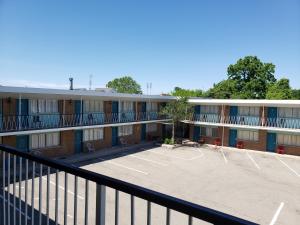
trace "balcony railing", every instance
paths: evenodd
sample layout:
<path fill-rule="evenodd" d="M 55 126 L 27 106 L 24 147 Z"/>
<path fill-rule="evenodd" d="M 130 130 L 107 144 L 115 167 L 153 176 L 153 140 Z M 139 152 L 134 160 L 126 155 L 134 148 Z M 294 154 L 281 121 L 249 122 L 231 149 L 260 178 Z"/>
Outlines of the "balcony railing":
<path fill-rule="evenodd" d="M 161 115 L 157 112 L 141 112 L 137 113 L 133 112 L 107 113 L 100 113 L 96 112 L 94 113 L 70 114 L 41 114 L 29 115 L 15 116 L 17 115 L 9 116 L 3 116 L 0 121 L 0 132 L 7 132 L 20 131 L 42 129 L 60 128 L 69 127 L 84 126 L 99 125 L 121 123 L 125 123 L 143 121 L 159 120 L 163 119 L 167 119 L 167 117 Z"/>
<path fill-rule="evenodd" d="M 128 222 L 133 225 L 137 223 L 137 217 L 145 216 L 143 224 L 151 225 L 153 217 L 151 210 L 153 205 L 159 204 L 163 220 L 159 224 L 171 225 L 174 211 L 181 213 L 186 222 L 180 223 L 191 225 L 196 218 L 214 224 L 245 224 L 252 225 L 256 223 L 248 221 L 205 207 L 151 190 L 126 182 L 79 168 L 57 161 L 23 152 L 13 148 L 0 145 L 0 155 L 2 159 L 2 167 L 0 213 L 0 223 L 7 225 L 14 224 L 23 224 L 27 225 L 42 224 L 78 224 L 80 219 L 81 223 L 87 225 L 96 221 L 96 225 L 105 225 L 106 221 L 105 217 L 109 217 L 110 221 L 116 225 Z M 129 204 L 120 204 L 120 194 L 125 194 L 130 198 L 125 198 Z M 137 201 L 143 201 L 146 205 L 146 209 L 136 206 Z M 108 200 L 108 193 L 113 197 Z M 109 203 L 111 207 L 106 210 Z M 69 186 L 73 186 L 71 190 Z"/>
<path fill-rule="evenodd" d="M 213 123 L 241 125 L 252 126 L 270 127 L 279 128 L 296 129 L 300 129 L 300 118 L 268 118 L 264 118 L 257 116 L 241 116 L 243 115 L 235 116 L 228 116 L 222 117 L 221 115 L 217 114 L 194 114 L 189 120 L 191 121 L 205 123 Z"/>

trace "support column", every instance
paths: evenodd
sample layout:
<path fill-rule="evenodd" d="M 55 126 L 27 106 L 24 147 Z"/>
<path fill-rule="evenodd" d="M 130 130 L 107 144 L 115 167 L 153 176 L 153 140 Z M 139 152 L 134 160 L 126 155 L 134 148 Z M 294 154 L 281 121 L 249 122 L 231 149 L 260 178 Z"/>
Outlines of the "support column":
<path fill-rule="evenodd" d="M 105 225 L 105 217 L 106 199 L 106 189 L 104 185 L 101 185 L 97 184 L 96 187 L 96 225 Z"/>
<path fill-rule="evenodd" d="M 80 104 L 80 125 L 82 125 L 83 111 L 83 100 L 81 95 Z"/>

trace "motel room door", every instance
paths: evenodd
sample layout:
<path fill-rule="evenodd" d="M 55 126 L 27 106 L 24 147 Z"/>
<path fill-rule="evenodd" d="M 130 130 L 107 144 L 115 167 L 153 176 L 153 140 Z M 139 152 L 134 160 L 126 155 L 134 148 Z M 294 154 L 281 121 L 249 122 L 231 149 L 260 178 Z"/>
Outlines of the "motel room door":
<path fill-rule="evenodd" d="M 229 132 L 229 146 L 232 147 L 236 147 L 237 141 L 237 130 L 233 129 L 230 129 Z"/>
<path fill-rule="evenodd" d="M 82 130 L 75 130 L 74 133 L 75 131 L 74 137 L 75 135 L 75 153 L 80 153 L 82 152 L 82 148 L 83 132 Z"/>
<path fill-rule="evenodd" d="M 112 104 L 113 121 L 118 121 L 119 105 L 118 101 L 113 101 Z M 111 127 L 112 131 L 112 146 L 114 146 L 118 145 L 118 127 Z"/>
<path fill-rule="evenodd" d="M 270 152 L 275 152 L 277 143 L 277 137 L 276 133 L 267 133 L 267 151 Z"/>
<path fill-rule="evenodd" d="M 268 123 L 269 124 L 272 126 L 277 126 L 277 113 L 278 115 L 277 108 L 275 107 L 268 107 L 267 111 Z"/>
<path fill-rule="evenodd" d="M 146 139 L 146 124 L 141 124 L 141 141 L 145 141 Z"/>
<path fill-rule="evenodd" d="M 16 148 L 22 151 L 27 152 L 29 149 L 29 135 L 19 135 L 17 136 L 16 137 Z"/>
<path fill-rule="evenodd" d="M 193 141 L 198 142 L 200 137 L 200 126 L 194 126 L 193 137 Z"/>

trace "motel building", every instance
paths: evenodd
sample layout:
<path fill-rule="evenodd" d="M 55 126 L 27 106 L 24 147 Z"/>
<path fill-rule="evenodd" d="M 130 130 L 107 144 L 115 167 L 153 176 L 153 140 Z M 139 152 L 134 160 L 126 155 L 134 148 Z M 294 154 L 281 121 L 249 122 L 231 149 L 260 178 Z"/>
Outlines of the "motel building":
<path fill-rule="evenodd" d="M 0 86 L 0 143 L 28 152 L 50 157 L 63 157 L 92 150 L 99 150 L 121 145 L 132 145 L 149 141 L 163 140 L 170 128 L 170 119 L 159 114 L 160 109 L 168 102 L 176 99 L 172 96 L 128 94 L 116 93 L 107 88 L 93 91 L 81 90 L 65 90 Z M 272 152 L 277 152 L 294 155 L 300 155 L 300 100 L 228 100 L 192 98 L 188 101 L 195 108 L 192 116 L 182 121 L 189 139 L 202 144 L 209 144 Z"/>
<path fill-rule="evenodd" d="M 130 145 L 148 141 L 161 139 L 165 134 L 169 126 L 166 125 L 169 120 L 158 113 L 161 107 L 175 98 L 168 96 L 164 96 L 129 94 L 116 93 L 109 89 L 101 89 L 97 91 L 77 90 L 65 90 L 34 88 L 10 87 L 0 86 L 0 143 L 10 146 L 15 147 L 20 150 L 48 157 L 63 157 L 92 150 L 98 150 L 105 149 L 120 145 Z"/>
<path fill-rule="evenodd" d="M 261 151 L 274 152 L 295 155 L 300 155 L 300 100 L 239 100 L 229 99 L 225 100 L 217 99 L 205 99 L 193 98 L 188 100 L 194 107 L 194 113 L 191 118 L 188 118 L 183 122 L 189 125 L 189 138 L 195 141 L 199 141 L 203 143 L 224 146 L 235 147 L 243 149 L 249 149 Z"/>

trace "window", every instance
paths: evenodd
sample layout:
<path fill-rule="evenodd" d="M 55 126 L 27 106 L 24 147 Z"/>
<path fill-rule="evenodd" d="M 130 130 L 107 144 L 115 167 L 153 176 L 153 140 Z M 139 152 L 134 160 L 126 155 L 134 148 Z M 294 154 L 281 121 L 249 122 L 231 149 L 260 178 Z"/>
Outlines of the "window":
<path fill-rule="evenodd" d="M 40 113 L 58 113 L 58 102 L 57 100 L 43 99 L 32 99 L 30 100 L 29 101 L 29 111 L 31 114 Z"/>
<path fill-rule="evenodd" d="M 133 102 L 127 101 L 124 101 L 120 102 L 120 112 L 133 112 L 134 110 L 134 106 Z"/>
<path fill-rule="evenodd" d="M 278 108 L 278 113 L 279 117 L 290 118 L 300 118 L 300 108 Z"/>
<path fill-rule="evenodd" d="M 204 106 L 200 106 L 201 115 L 202 114 L 218 114 L 219 112 L 219 106 L 213 105 L 202 105 Z"/>
<path fill-rule="evenodd" d="M 151 123 L 153 124 L 146 124 L 146 132 L 156 132 L 157 130 L 157 124 Z"/>
<path fill-rule="evenodd" d="M 214 127 L 200 127 L 200 132 L 201 136 L 212 137 L 218 137 L 219 135 L 218 128 Z"/>
<path fill-rule="evenodd" d="M 83 141 L 90 141 L 99 140 L 103 139 L 104 135 L 104 133 L 103 128 L 93 128 L 89 129 L 84 129 L 83 132 Z"/>
<path fill-rule="evenodd" d="M 147 102 L 146 104 L 146 108 L 147 112 L 157 112 L 158 110 L 158 104 L 155 102 Z"/>
<path fill-rule="evenodd" d="M 283 134 L 277 134 L 277 140 L 278 144 L 284 145 L 299 146 L 300 146 L 300 135 Z"/>
<path fill-rule="evenodd" d="M 260 112 L 260 108 L 258 107 L 252 107 L 244 106 L 240 106 L 239 108 L 238 106 L 239 114 L 239 115 L 244 116 L 259 116 Z"/>
<path fill-rule="evenodd" d="M 133 133 L 133 127 L 132 125 L 128 125 L 126 126 L 120 126 L 118 129 L 119 136 L 125 136 L 132 135 Z"/>
<path fill-rule="evenodd" d="M 259 137 L 259 135 L 258 131 L 242 130 L 238 130 L 238 135 L 237 133 L 238 139 L 243 140 L 254 141 L 258 141 Z"/>
<path fill-rule="evenodd" d="M 30 149 L 38 149 L 47 147 L 58 146 L 60 143 L 60 133 L 58 132 L 54 132 L 52 133 L 44 133 L 34 134 L 30 135 Z"/>
<path fill-rule="evenodd" d="M 83 105 L 83 110 L 85 113 L 92 112 L 103 112 L 103 101 L 91 100 L 84 100 Z"/>

